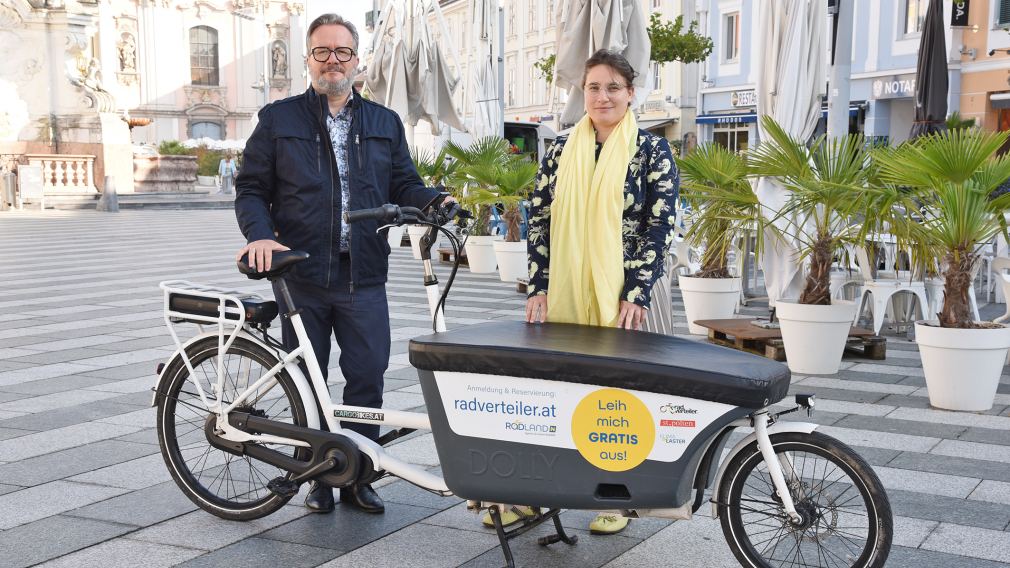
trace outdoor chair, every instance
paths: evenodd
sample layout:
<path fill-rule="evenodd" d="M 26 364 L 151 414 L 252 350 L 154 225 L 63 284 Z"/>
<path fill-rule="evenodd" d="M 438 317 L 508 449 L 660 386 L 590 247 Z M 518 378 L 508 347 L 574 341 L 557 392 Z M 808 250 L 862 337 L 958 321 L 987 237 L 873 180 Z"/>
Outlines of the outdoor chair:
<path fill-rule="evenodd" d="M 991 271 L 995 276 L 995 281 L 1001 286 L 1004 298 L 1010 298 L 1010 258 L 1006 257 L 995 257 L 991 262 Z M 1007 310 L 1005 314 L 993 320 L 996 323 L 1001 323 L 1010 320 L 1010 300 L 1007 303 Z"/>
<path fill-rule="evenodd" d="M 858 303 L 854 324 L 858 322 L 866 306 L 870 307 L 872 311 L 874 333 L 878 335 L 891 305 L 892 298 L 900 293 L 912 294 L 917 301 L 909 304 L 905 314 L 905 321 L 909 321 L 913 309 L 918 310 L 919 315 L 923 317 L 929 303 L 927 299 L 925 282 L 910 279 L 886 278 L 879 278 L 874 276 L 873 269 L 866 251 L 866 247 L 855 247 L 856 260 L 863 278 L 862 290 Z"/>

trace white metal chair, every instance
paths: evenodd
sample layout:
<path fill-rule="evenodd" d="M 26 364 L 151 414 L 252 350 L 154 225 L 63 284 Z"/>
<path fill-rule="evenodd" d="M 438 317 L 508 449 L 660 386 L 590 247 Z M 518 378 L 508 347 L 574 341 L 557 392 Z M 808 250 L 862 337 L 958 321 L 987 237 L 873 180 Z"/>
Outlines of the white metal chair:
<path fill-rule="evenodd" d="M 995 277 L 996 281 L 1001 286 L 1004 298 L 1010 299 L 1010 258 L 1004 257 L 995 257 L 991 263 L 991 271 Z M 1010 300 L 1007 300 L 1007 313 L 992 320 L 997 323 L 1001 323 L 1010 319 Z"/>
<path fill-rule="evenodd" d="M 921 281 L 898 279 L 884 279 L 874 278 L 871 264 L 864 247 L 856 247 L 855 252 L 857 263 L 863 278 L 862 289 L 854 322 L 858 322 L 868 301 L 872 310 L 874 334 L 879 335 L 892 297 L 900 293 L 909 293 L 915 296 L 917 302 L 909 304 L 907 316 L 911 315 L 911 310 L 916 309 L 922 318 L 928 305 L 925 284 Z"/>

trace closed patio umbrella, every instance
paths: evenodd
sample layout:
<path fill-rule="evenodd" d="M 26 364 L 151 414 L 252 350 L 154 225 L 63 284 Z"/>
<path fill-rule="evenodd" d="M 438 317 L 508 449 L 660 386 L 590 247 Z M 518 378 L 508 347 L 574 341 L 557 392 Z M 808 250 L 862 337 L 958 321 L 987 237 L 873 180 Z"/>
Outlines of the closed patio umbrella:
<path fill-rule="evenodd" d="M 598 49 L 609 49 L 621 53 L 629 62 L 638 75 L 633 83 L 637 90 L 633 106 L 639 106 L 648 94 L 651 46 L 641 2 L 637 0 L 566 0 L 560 7 L 557 30 L 555 74 L 558 88 L 568 89 L 568 100 L 560 121 L 563 126 L 577 122 L 585 113 L 582 83 L 585 61 Z"/>
<path fill-rule="evenodd" d="M 915 117 L 909 138 L 915 138 L 924 134 L 946 130 L 945 122 L 947 113 L 948 82 L 947 55 L 945 40 L 942 5 L 940 0 L 930 0 L 921 34 L 916 73 L 915 100 Z"/>
<path fill-rule="evenodd" d="M 771 116 L 791 135 L 801 140 L 807 140 L 812 136 L 821 113 L 821 100 L 826 73 L 825 49 L 826 6 L 824 0 L 758 0 L 754 6 L 759 19 L 757 45 L 762 47 L 757 54 L 757 114 Z M 780 298 L 798 298 L 803 287 L 803 277 L 798 258 L 797 244 L 768 233 L 761 260 L 770 307 Z M 789 191 L 772 178 L 759 178 L 755 191 L 767 217 L 775 217 L 789 199 Z M 790 220 L 779 219 L 775 221 L 784 229 Z M 759 122 L 759 135 L 765 136 Z"/>

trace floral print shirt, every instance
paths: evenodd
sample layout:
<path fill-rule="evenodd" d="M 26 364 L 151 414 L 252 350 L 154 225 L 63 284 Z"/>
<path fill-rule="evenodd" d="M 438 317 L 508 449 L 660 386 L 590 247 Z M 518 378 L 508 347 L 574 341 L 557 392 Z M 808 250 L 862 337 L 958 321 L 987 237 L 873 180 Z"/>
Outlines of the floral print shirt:
<path fill-rule="evenodd" d="M 622 226 L 625 280 L 621 299 L 649 308 L 652 286 L 664 272 L 664 261 L 674 236 L 673 230 L 679 191 L 679 175 L 668 140 L 639 129 L 637 151 L 629 162 L 624 189 L 625 201 Z M 556 192 L 558 161 L 568 136 L 559 136 L 545 153 L 531 197 L 528 232 L 529 296 L 548 294 L 549 288 L 551 206 Z M 597 144 L 597 158 L 601 146 Z"/>
<path fill-rule="evenodd" d="M 327 114 L 326 123 L 336 162 L 340 182 L 342 211 L 346 212 L 349 208 L 348 155 L 347 150 L 352 122 L 352 104 L 354 96 L 353 91 L 344 106 L 335 116 Z M 341 228 L 340 243 L 340 249 L 344 251 L 349 250 L 349 223 L 339 223 Z"/>

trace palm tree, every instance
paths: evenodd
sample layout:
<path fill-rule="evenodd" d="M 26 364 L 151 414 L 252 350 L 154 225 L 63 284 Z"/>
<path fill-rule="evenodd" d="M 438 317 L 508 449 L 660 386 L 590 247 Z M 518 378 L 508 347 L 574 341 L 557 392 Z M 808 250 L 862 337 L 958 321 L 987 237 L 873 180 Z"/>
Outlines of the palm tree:
<path fill-rule="evenodd" d="M 790 190 L 790 197 L 785 206 L 772 221 L 786 220 L 788 227 L 780 232 L 797 240 L 801 258 L 809 260 L 809 267 L 799 304 L 831 305 L 830 271 L 834 256 L 843 252 L 846 245 L 859 244 L 865 237 L 864 225 L 852 223 L 858 214 L 866 215 L 861 197 L 872 174 L 868 151 L 862 135 L 854 134 L 835 138 L 819 137 L 809 145 L 792 137 L 769 116 L 764 116 L 761 123 L 770 137 L 749 153 L 751 171 L 754 175 L 775 177 Z"/>
<path fill-rule="evenodd" d="M 415 146 L 410 148 L 410 156 L 420 177 L 430 187 L 446 187 L 450 192 L 454 191 L 451 183 L 454 173 L 458 166 L 458 162 L 450 158 L 444 146 L 437 154 L 429 150 Z"/>
<path fill-rule="evenodd" d="M 757 250 L 761 250 L 762 232 L 758 229 L 761 224 L 760 205 L 748 179 L 749 169 L 746 159 L 718 144 L 705 144 L 697 148 L 686 157 L 676 159 L 682 176 L 681 194 L 692 206 L 696 213 L 686 238 L 697 246 L 705 245 L 701 269 L 693 276 L 701 278 L 730 278 L 727 255 L 737 238 L 755 231 L 758 236 Z"/>
<path fill-rule="evenodd" d="M 882 148 L 875 151 L 874 157 L 883 186 L 876 190 L 880 199 L 889 201 L 915 214 L 894 216 L 892 231 L 909 240 L 922 257 L 942 260 L 945 289 L 945 302 L 939 317 L 941 327 L 966 328 L 978 327 L 972 318 L 969 296 L 973 270 L 979 260 L 978 247 L 999 233 L 1008 234 L 1004 213 L 1010 206 L 1010 193 L 991 198 L 991 192 L 1010 177 L 1010 156 L 995 156 L 1007 139 L 1008 133 L 983 132 L 977 129 L 956 129 L 926 135 L 895 148 Z"/>
<path fill-rule="evenodd" d="M 537 165 L 524 157 L 510 155 L 508 142 L 498 137 L 485 137 L 474 141 L 468 148 L 463 148 L 452 142 L 446 144 L 445 152 L 460 163 L 453 175 L 453 181 L 465 189 L 462 201 L 469 207 L 479 209 L 471 234 L 486 234 L 492 207 L 502 204 L 506 209 L 504 216 L 507 227 L 506 241 L 515 242 L 519 240 L 521 214 L 518 208 L 521 201 L 525 199 L 530 191 L 537 172 Z"/>

